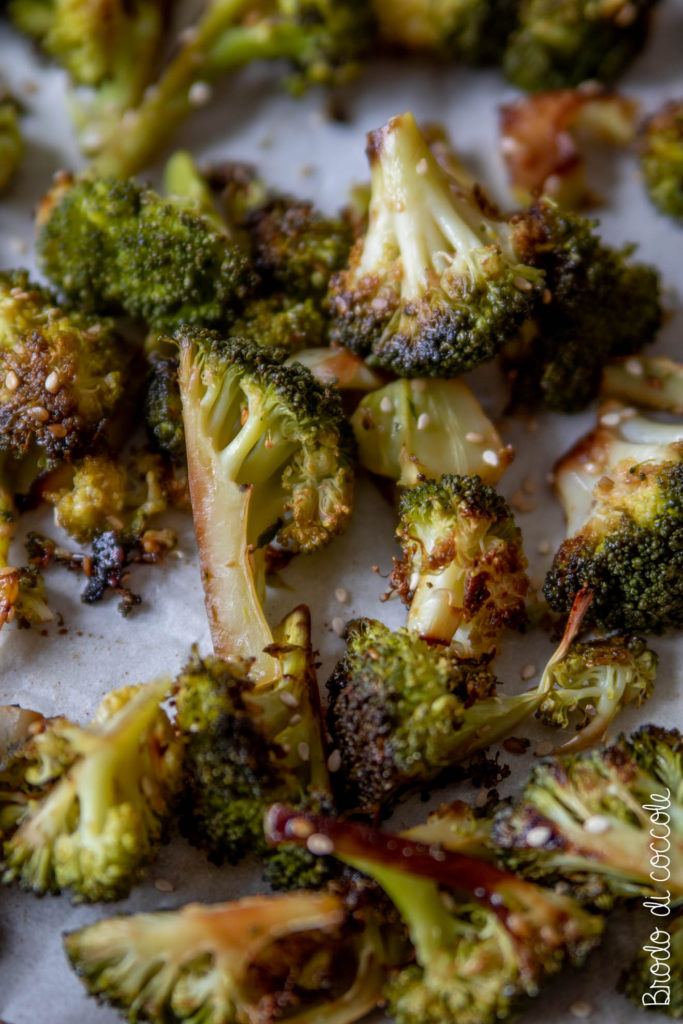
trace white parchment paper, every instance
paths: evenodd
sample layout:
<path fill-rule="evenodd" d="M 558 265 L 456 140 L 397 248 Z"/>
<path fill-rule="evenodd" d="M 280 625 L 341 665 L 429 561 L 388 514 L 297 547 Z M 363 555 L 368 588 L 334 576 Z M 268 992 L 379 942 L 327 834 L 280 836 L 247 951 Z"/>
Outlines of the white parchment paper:
<path fill-rule="evenodd" d="M 297 101 L 278 90 L 275 69 L 250 69 L 216 89 L 212 102 L 178 133 L 174 143 L 191 149 L 199 158 L 252 161 L 271 183 L 334 209 L 341 205 L 351 182 L 365 180 L 364 133 L 404 109 L 412 108 L 419 120 L 440 120 L 498 198 L 506 200 L 505 180 L 497 146 L 497 108 L 515 92 L 497 74 L 384 61 L 370 68 L 343 96 L 350 120 L 335 124 L 324 117 L 325 96 L 314 92 Z M 48 714 L 61 713 L 86 720 L 103 694 L 115 686 L 177 672 L 193 643 L 210 650 L 191 521 L 178 517 L 179 555 L 160 567 L 134 569 L 134 588 L 142 592 L 144 603 L 127 621 L 119 616 L 114 598 L 92 608 L 79 603 L 82 580 L 57 569 L 46 573 L 51 604 L 64 620 L 47 628 L 47 635 L 8 627 L 0 635 L 0 703 L 17 702 Z M 191 900 L 219 901 L 257 891 L 260 877 L 253 864 L 217 869 L 179 839 L 172 840 L 149 871 L 148 881 L 118 905 L 73 907 L 67 897 L 38 899 L 12 889 L 0 889 L 0 1018 L 11 1024 L 115 1024 L 117 1013 L 88 999 L 62 956 L 61 933 L 115 913 L 175 907 Z M 323 682 L 344 646 L 332 628 L 333 619 L 370 614 L 398 627 L 406 615 L 399 602 L 379 603 L 385 584 L 371 566 L 390 571 L 395 513 L 369 480 L 360 479 L 355 519 L 347 535 L 319 554 L 294 561 L 283 575 L 291 589 L 269 592 L 268 612 L 273 622 L 301 600 L 312 606 L 315 642 L 321 654 Z M 21 179 L 0 202 L 0 268 L 33 264 L 31 218 L 34 205 L 58 168 L 79 166 L 66 112 L 63 74 L 38 61 L 30 46 L 4 27 L 0 29 L 0 69 L 30 110 L 24 123 L 28 146 Z M 594 160 L 594 186 L 607 200 L 598 211 L 604 236 L 612 243 L 638 242 L 638 257 L 660 267 L 672 316 L 661 333 L 657 351 L 679 357 L 683 318 L 683 229 L 656 213 L 647 202 L 633 157 L 623 153 Z M 615 981 L 651 929 L 649 915 L 623 911 L 613 917 L 603 945 L 583 972 L 568 972 L 554 980 L 522 1017 L 531 1024 L 571 1024 L 581 1012 L 594 1024 L 639 1024 L 653 1019 L 614 993 Z M 535 482 L 534 509 L 519 516 L 533 575 L 542 576 L 552 557 L 537 551 L 547 539 L 553 551 L 562 536 L 562 518 L 546 479 L 554 460 L 592 421 L 591 413 L 574 416 L 540 416 L 536 432 L 512 418 L 504 426 L 504 438 L 515 445 L 518 457 L 499 487 L 509 497 L 527 476 Z M 683 95 L 683 0 L 663 0 L 649 47 L 622 82 L 622 90 L 651 111 L 666 98 Z M 661 658 L 656 694 L 642 711 L 625 714 L 619 724 L 628 729 L 646 720 L 681 726 L 681 638 L 670 636 L 652 641 Z M 496 670 L 510 692 L 527 687 L 520 677 L 522 666 L 542 667 L 552 648 L 541 632 L 508 640 Z M 494 370 L 475 372 L 470 382 L 488 412 L 499 417 L 503 398 Z M 400 828 L 425 816 L 429 807 L 415 801 L 402 805 L 392 824 Z M 533 757 L 505 757 L 513 771 L 503 788 L 508 793 L 523 778 Z M 25 526 L 55 532 L 46 513 L 32 513 Z M 473 793 L 465 786 L 433 795 L 432 804 Z M 555 735 L 534 724 L 527 731 L 535 742 Z M 336 599 L 335 588 L 347 589 L 348 602 Z"/>

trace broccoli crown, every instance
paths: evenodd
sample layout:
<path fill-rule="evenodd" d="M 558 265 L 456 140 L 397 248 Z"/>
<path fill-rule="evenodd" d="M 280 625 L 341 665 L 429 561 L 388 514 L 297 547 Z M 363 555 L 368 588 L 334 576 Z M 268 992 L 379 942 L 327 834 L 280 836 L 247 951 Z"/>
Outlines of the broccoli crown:
<path fill-rule="evenodd" d="M 178 381 L 178 358 L 155 357 L 151 361 L 146 378 L 144 404 L 145 424 L 149 441 L 154 448 L 177 463 L 185 463 L 185 439 L 182 412 L 182 403 Z"/>
<path fill-rule="evenodd" d="M 640 164 L 648 194 L 653 203 L 666 215 L 679 220 L 683 218 L 683 100 L 671 100 L 647 120 L 642 128 L 639 142 Z"/>
<path fill-rule="evenodd" d="M 670 877 L 663 885 L 676 897 L 683 895 L 683 812 L 681 780 L 683 776 L 683 741 L 679 732 L 646 725 L 628 739 L 623 737 L 607 748 L 547 759 L 535 766 L 520 799 L 512 806 L 501 811 L 494 824 L 493 841 L 502 848 L 506 862 L 529 877 L 547 880 L 566 878 L 585 899 L 607 905 L 615 898 L 663 892 L 653 875 L 650 831 L 658 821 L 671 829 Z"/>
<path fill-rule="evenodd" d="M 576 750 L 593 745 L 603 739 L 614 718 L 624 705 L 632 702 L 639 706 L 652 695 L 658 659 L 641 638 L 630 636 L 621 636 L 573 644 L 565 656 L 551 665 L 551 684 L 536 714 L 548 724 L 567 729 L 575 712 L 579 712 L 581 717 L 574 738 L 564 743 L 561 751 Z"/>
<path fill-rule="evenodd" d="M 359 462 L 372 472 L 392 478 L 402 486 L 409 487 L 427 478 L 436 478 L 449 473 L 464 476 L 478 475 L 488 484 L 496 484 L 514 455 L 511 449 L 503 447 L 500 437 L 467 385 L 460 379 L 446 380 L 427 378 L 408 381 L 400 379 L 374 390 L 360 401 L 351 419 L 359 450 Z"/>
<path fill-rule="evenodd" d="M 7 93 L 0 78 L 0 193 L 4 190 L 16 173 L 24 151 L 24 146 L 19 121 L 20 110 L 18 104 L 11 95 Z"/>
<path fill-rule="evenodd" d="M 275 294 L 253 300 L 247 304 L 240 317 L 231 327 L 228 336 L 238 342 L 247 342 L 281 349 L 294 353 L 309 346 L 324 345 L 326 341 L 327 319 L 319 304 L 311 298 L 298 300 L 283 294 Z"/>
<path fill-rule="evenodd" d="M 607 84 L 617 78 L 643 47 L 647 36 L 651 11 L 657 0 L 638 0 L 634 3 L 619 0 L 615 3 L 601 0 L 521 0 L 518 25 L 508 40 L 503 62 L 506 75 L 519 88 L 529 91 L 537 91 L 573 87 L 594 78 Z"/>
<path fill-rule="evenodd" d="M 683 1017 L 683 914 L 678 914 L 669 921 L 661 921 L 656 930 L 656 944 L 651 940 L 640 952 L 620 977 L 619 988 L 640 1009 L 657 1011 L 676 1019 Z"/>
<path fill-rule="evenodd" d="M 315 209 L 311 203 L 282 197 L 274 197 L 247 214 L 244 225 L 249 234 L 255 264 L 268 288 L 285 291 L 288 297 L 297 297 L 302 300 L 313 297 L 324 297 L 331 275 L 344 267 L 347 261 L 352 239 L 348 225 L 339 218 L 325 217 Z"/>
<path fill-rule="evenodd" d="M 518 0 L 443 0 L 437 3 L 430 0 L 374 0 L 372 5 L 376 15 L 381 39 L 391 44 L 414 50 L 432 52 L 447 59 L 460 61 L 477 66 L 499 63 L 507 38 L 514 27 L 519 4 Z"/>
<path fill-rule="evenodd" d="M 399 524 L 396 535 L 403 549 L 403 558 L 394 565 L 392 583 L 409 606 L 408 627 L 426 639 L 446 643 L 467 656 L 478 657 L 495 652 L 498 635 L 506 628 L 520 629 L 526 624 L 525 597 L 528 587 L 521 535 L 508 505 L 496 491 L 476 476 L 468 477 L 445 475 L 438 480 L 427 481 L 402 494 L 399 503 Z"/>
<path fill-rule="evenodd" d="M 455 761 L 466 706 L 495 692 L 496 679 L 484 666 L 471 662 L 455 661 L 446 648 L 428 644 L 406 628 L 393 632 L 377 620 L 359 619 L 347 626 L 347 650 L 328 681 L 329 703 L 327 723 L 333 743 L 342 756 L 342 771 L 337 775 L 345 805 L 366 810 L 382 808 L 393 801 L 400 790 L 431 781 Z"/>
<path fill-rule="evenodd" d="M 236 310 L 254 287 L 253 272 L 241 250 L 202 217 L 158 196 L 155 192 L 136 183 L 108 178 L 77 180 L 58 201 L 41 230 L 38 243 L 40 265 L 52 282 L 68 299 L 87 311 L 123 313 L 142 318 L 157 329 L 174 328 L 182 322 L 204 326 L 223 325 L 234 318 Z"/>
<path fill-rule="evenodd" d="M 127 391 L 132 358 L 130 348 L 114 332 L 110 323 L 75 312 L 63 313 L 52 293 L 31 283 L 26 270 L 0 273 L 0 450 L 16 457 L 22 457 L 35 445 L 50 462 L 77 455 L 85 449 L 92 449 L 103 436 Z"/>
<path fill-rule="evenodd" d="M 127 701 L 113 703 L 113 712 L 82 728 L 61 719 L 28 741 L 28 748 L 19 747 L 8 770 L 15 775 L 15 785 L 0 785 L 0 806 L 15 803 L 17 763 L 22 776 L 21 791 L 26 799 L 10 833 L 3 836 L 3 881 L 15 881 L 38 894 L 70 888 L 76 900 L 113 900 L 125 896 L 153 858 L 162 839 L 179 780 L 179 745 L 160 703 L 169 692 L 168 679 L 126 691 Z"/>
<path fill-rule="evenodd" d="M 569 412 L 583 408 L 597 394 L 603 365 L 613 356 L 634 353 L 653 341 L 662 321 L 658 273 L 652 268 L 631 262 L 632 247 L 616 250 L 604 244 L 594 230 L 595 224 L 579 215 L 561 211 L 547 198 L 534 204 L 515 218 L 515 243 L 525 261 L 544 272 L 547 291 L 537 304 L 533 321 L 504 352 L 505 363 L 515 371 L 513 394 L 514 401 Z"/>
<path fill-rule="evenodd" d="M 510 243 L 510 226 L 487 218 L 472 194 L 465 193 L 440 167 L 409 112 L 392 119 L 368 137 L 368 154 L 371 166 L 372 186 L 368 230 L 351 251 L 348 268 L 331 278 L 328 300 L 332 318 L 331 339 L 367 358 L 372 365 L 384 367 L 401 376 L 453 376 L 492 359 L 505 343 L 516 336 L 520 323 L 530 315 L 543 275 L 519 260 Z"/>

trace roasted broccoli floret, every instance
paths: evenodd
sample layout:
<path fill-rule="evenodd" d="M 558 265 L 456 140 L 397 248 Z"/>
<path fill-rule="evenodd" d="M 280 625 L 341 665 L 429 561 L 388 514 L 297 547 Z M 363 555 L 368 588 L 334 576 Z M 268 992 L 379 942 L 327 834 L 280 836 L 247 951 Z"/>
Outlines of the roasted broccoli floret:
<path fill-rule="evenodd" d="M 70 889 L 75 900 L 113 900 L 125 896 L 157 852 L 171 811 L 179 781 L 180 747 L 160 702 L 170 693 L 168 679 L 141 687 L 130 687 L 108 701 L 104 712 L 84 728 L 62 719 L 47 722 L 45 728 L 16 749 L 0 776 L 0 820 L 6 817 L 6 808 L 21 804 L 9 830 L 3 829 L 2 881 L 15 881 L 38 894 Z"/>
<path fill-rule="evenodd" d="M 177 723 L 183 737 L 185 785 L 180 810 L 182 831 L 216 863 L 236 863 L 249 853 L 257 853 L 265 862 L 266 877 L 277 888 L 299 888 L 322 883 L 326 865 L 296 848 L 267 849 L 263 835 L 262 818 L 269 804 L 282 799 L 307 808 L 331 809 L 331 795 L 318 690 L 312 652 L 309 609 L 300 606 L 275 629 L 275 641 L 268 651 L 281 668 L 277 682 L 255 685 L 249 676 L 249 663 L 195 658 L 180 675 L 176 699 Z"/>
<path fill-rule="evenodd" d="M 430 378 L 408 380 L 400 379 L 372 392 L 362 399 L 351 419 L 359 450 L 359 461 L 371 472 L 394 479 L 400 486 L 410 487 L 424 480 L 450 474 L 465 476 L 478 475 L 486 484 L 496 484 L 513 458 L 515 452 L 509 447 L 504 447 L 499 435 L 467 385 L 460 379 L 445 380 Z"/>
<path fill-rule="evenodd" d="M 683 100 L 671 100 L 646 121 L 640 133 L 639 145 L 640 165 L 649 197 L 661 212 L 679 221 L 683 219 Z"/>
<path fill-rule="evenodd" d="M 182 322 L 203 326 L 228 325 L 254 285 L 253 271 L 241 249 L 202 216 L 131 181 L 119 181 L 113 178 L 85 178 L 66 188 L 41 228 L 38 244 L 40 265 L 57 289 L 78 307 L 94 312 L 126 313 L 143 319 L 154 328 L 171 329 Z"/>
<path fill-rule="evenodd" d="M 604 368 L 600 388 L 601 395 L 648 409 L 660 410 L 683 416 L 683 365 L 663 356 L 647 357 L 634 356 L 608 363 Z"/>
<path fill-rule="evenodd" d="M 649 935 L 649 941 L 639 953 L 634 961 L 622 974 L 619 987 L 632 1002 L 643 1010 L 657 1011 L 676 1019 L 683 1018 L 683 913 L 669 921 L 665 916 L 659 920 L 656 929 Z"/>
<path fill-rule="evenodd" d="M 332 316 L 331 339 L 367 358 L 371 365 L 384 367 L 402 377 L 453 376 L 492 359 L 502 346 L 517 335 L 520 324 L 531 314 L 536 293 L 542 290 L 543 274 L 524 263 L 512 246 L 512 228 L 507 222 L 493 220 L 468 190 L 462 188 L 441 169 L 410 113 L 404 113 L 369 135 L 367 151 L 371 166 L 372 192 L 367 233 L 353 247 L 348 268 L 332 278 L 328 299 Z"/>
<path fill-rule="evenodd" d="M 512 807 L 502 810 L 494 825 L 493 839 L 503 850 L 507 864 L 531 878 L 551 881 L 564 878 L 587 899 L 607 906 L 616 897 L 648 896 L 666 902 L 683 896 L 683 804 L 681 800 L 683 771 L 683 742 L 679 732 L 645 725 L 630 738 L 622 738 L 607 748 L 548 759 L 536 765 L 519 799 Z"/>
<path fill-rule="evenodd" d="M 635 353 L 653 341 L 662 321 L 658 274 L 653 269 L 630 261 L 633 246 L 617 250 L 604 244 L 594 230 L 595 224 L 577 214 L 563 213 L 549 199 L 542 199 L 515 217 L 515 243 L 524 260 L 544 273 L 546 290 L 537 304 L 532 319 L 525 324 L 519 336 L 503 352 L 504 362 L 513 372 L 513 403 L 541 406 L 570 413 L 582 408 L 597 395 L 602 367 L 611 357 Z"/>
<path fill-rule="evenodd" d="M 587 80 L 596 80 L 608 84 L 620 75 L 641 50 L 647 38 L 651 13 L 656 0 L 552 0 L 521 0 L 518 25 L 508 40 L 503 62 L 506 75 L 518 87 L 528 91 L 534 91 L 576 87 Z"/>
<path fill-rule="evenodd" d="M 372 6 L 378 21 L 380 39 L 388 44 L 410 50 L 435 54 L 443 58 L 473 65 L 499 64 L 508 37 L 515 25 L 519 1 L 515 0 L 446 0 L 438 3 L 428 0 L 372 0 Z"/>
<path fill-rule="evenodd" d="M 598 640 L 574 645 L 563 659 L 551 668 L 552 684 L 538 710 L 537 715 L 548 724 L 567 729 L 573 718 L 578 717 L 575 736 L 563 743 L 557 752 L 575 751 L 596 745 L 604 738 L 614 718 L 626 704 L 633 703 L 639 707 L 652 695 L 658 658 L 639 637 L 625 636 Z"/>
<path fill-rule="evenodd" d="M 555 486 L 567 519 L 567 539 L 560 545 L 544 584 L 545 597 L 554 611 L 567 612 L 577 592 L 585 586 L 594 593 L 585 621 L 603 630 L 654 633 L 680 627 L 683 622 L 683 443 L 683 425 L 650 420 L 614 403 L 601 408 L 597 428 L 581 439 L 555 466 Z"/>
<path fill-rule="evenodd" d="M 274 539 L 289 550 L 306 552 L 321 547 L 346 528 L 353 499 L 353 435 L 342 413 L 338 395 L 319 384 L 302 365 L 281 366 L 282 353 L 261 347 L 222 341 L 212 334 L 192 332 L 180 336 L 180 381 L 193 512 L 214 649 L 217 657 L 253 659 L 252 675 L 256 678 L 276 672 L 276 662 L 262 651 L 273 642 L 259 599 L 259 582 L 255 576 L 251 553 Z"/>
<path fill-rule="evenodd" d="M 175 463 L 184 464 L 186 460 L 184 428 L 182 414 L 182 404 L 178 379 L 178 358 L 174 357 L 152 356 L 145 382 L 144 412 L 147 434 L 152 447 L 171 459 Z"/>
<path fill-rule="evenodd" d="M 255 299 L 247 304 L 238 320 L 230 328 L 228 336 L 238 342 L 248 342 L 273 348 L 280 348 L 291 353 L 297 353 L 303 348 L 325 345 L 328 326 L 327 317 L 316 299 L 309 298 L 298 300 L 280 292 Z"/>
<path fill-rule="evenodd" d="M 586 912 L 572 898 L 532 884 L 481 860 L 358 825 L 341 823 L 276 805 L 267 816 L 267 832 L 274 841 L 291 838 L 313 849 L 324 849 L 377 882 L 395 904 L 406 926 L 415 950 L 415 962 L 390 976 L 384 991 L 390 1015 L 400 1024 L 491 1024 L 511 1016 L 525 997 L 536 996 L 543 981 L 568 962 L 581 963 L 600 939 L 602 919 Z"/>
<path fill-rule="evenodd" d="M 459 656 L 477 658 L 495 653 L 500 635 L 505 628 L 520 629 L 526 625 L 525 597 L 529 586 L 520 530 L 507 503 L 496 491 L 476 476 L 445 475 L 438 480 L 424 482 L 402 494 L 399 503 L 399 525 L 395 534 L 403 550 L 403 557 L 395 562 L 390 581 L 409 608 L 407 628 L 430 642 L 448 643 Z"/>
<path fill-rule="evenodd" d="M 17 170 L 23 154 L 24 146 L 19 122 L 20 108 L 18 102 L 6 88 L 0 77 L 0 193 L 7 187 Z"/>
<path fill-rule="evenodd" d="M 347 77 L 357 57 L 368 45 L 372 37 L 372 17 L 364 0 L 250 0 L 238 3 L 233 0 L 213 0 L 205 8 L 155 84 L 137 107 L 127 112 L 124 131 L 117 126 L 103 141 L 95 162 L 97 172 L 123 178 L 136 173 L 157 155 L 177 127 L 205 97 L 207 85 L 229 72 L 256 60 L 287 60 L 295 70 L 293 84 L 300 89 L 309 83 L 333 83 Z"/>
<path fill-rule="evenodd" d="M 65 935 L 64 944 L 70 962 L 90 994 L 125 1011 L 127 1019 L 168 1024 L 195 1019 L 211 1024 L 235 1024 L 239 1021 L 275 1021 L 286 1010 L 288 1024 L 351 1024 L 372 1010 L 381 1000 L 387 957 L 379 930 L 371 925 L 363 927 L 352 921 L 339 895 L 325 892 L 302 892 L 245 898 L 231 903 L 210 905 L 192 904 L 170 911 L 114 917 Z"/>

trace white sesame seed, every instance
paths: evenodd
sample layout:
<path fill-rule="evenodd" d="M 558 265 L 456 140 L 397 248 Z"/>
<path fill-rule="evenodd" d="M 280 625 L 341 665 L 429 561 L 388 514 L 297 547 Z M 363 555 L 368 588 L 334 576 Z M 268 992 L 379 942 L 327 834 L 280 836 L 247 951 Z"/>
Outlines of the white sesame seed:
<path fill-rule="evenodd" d="M 330 773 L 338 772 L 341 767 L 342 760 L 340 750 L 334 750 L 329 756 L 327 762 L 327 766 Z"/>
<path fill-rule="evenodd" d="M 514 278 L 513 283 L 518 290 L 527 291 L 532 289 L 533 287 L 532 283 L 526 279 L 519 276 Z"/>
<path fill-rule="evenodd" d="M 380 402 L 380 411 L 387 413 L 392 411 L 394 407 L 391 399 L 388 395 L 384 395 Z"/>
<path fill-rule="evenodd" d="M 426 430 L 429 426 L 431 422 L 431 419 L 428 413 L 424 412 L 418 417 L 417 424 L 417 429 L 420 431 Z"/>
<path fill-rule="evenodd" d="M 188 98 L 191 105 L 195 107 L 200 107 L 206 105 L 211 99 L 213 90 L 207 82 L 199 81 L 192 85 L 188 93 Z"/>
<path fill-rule="evenodd" d="M 468 442 L 475 444 L 479 444 L 484 442 L 484 435 L 479 432 L 475 431 L 470 431 L 466 433 L 465 438 Z"/>
<path fill-rule="evenodd" d="M 541 847 L 550 839 L 552 832 L 550 828 L 546 826 L 534 826 L 526 835 L 526 844 L 532 847 Z"/>
<path fill-rule="evenodd" d="M 56 394 L 59 390 L 61 384 L 59 376 L 56 371 L 52 371 L 47 377 L 45 381 L 45 389 L 51 394 Z"/>
<path fill-rule="evenodd" d="M 47 422 L 49 419 L 49 414 L 45 408 L 41 406 L 35 406 L 28 410 L 29 415 L 34 419 L 39 422 Z"/>
<path fill-rule="evenodd" d="M 297 838 L 307 839 L 314 833 L 314 829 L 306 819 L 298 817 L 290 820 L 286 826 L 286 831 L 287 835 Z"/>
<path fill-rule="evenodd" d="M 633 376 L 640 377 L 644 376 L 644 367 L 640 360 L 635 358 L 627 359 L 624 365 L 627 373 Z"/>
<path fill-rule="evenodd" d="M 342 636 L 345 630 L 345 621 L 340 617 L 333 617 L 331 625 L 332 629 L 338 636 Z"/>
<path fill-rule="evenodd" d="M 592 1005 L 585 1001 L 578 1001 L 570 1006 L 569 1010 L 572 1015 L 580 1019 L 587 1019 L 592 1013 Z"/>
<path fill-rule="evenodd" d="M 524 680 L 528 680 L 534 677 L 537 673 L 537 668 L 535 664 L 529 663 L 522 668 L 521 673 L 521 678 Z"/>
<path fill-rule="evenodd" d="M 511 136 L 503 136 L 500 144 L 500 148 L 503 155 L 508 155 L 516 152 L 519 148 L 520 143 L 517 139 Z"/>
<path fill-rule="evenodd" d="M 596 475 L 599 471 L 599 467 L 595 463 L 591 462 L 587 462 L 585 465 L 585 471 L 591 475 Z"/>
<path fill-rule="evenodd" d="M 303 741 L 298 744 L 297 748 L 297 752 L 299 756 L 302 761 L 308 761 L 310 757 L 310 749 L 308 743 Z"/>
<path fill-rule="evenodd" d="M 607 413 L 600 417 L 600 423 L 605 426 L 611 427 L 614 426 L 618 426 L 621 418 L 620 413 L 616 412 Z"/>
<path fill-rule="evenodd" d="M 5 380 L 5 387 L 10 391 L 15 391 L 19 386 L 20 382 L 19 378 L 13 370 L 9 370 L 7 374 Z"/>
<path fill-rule="evenodd" d="M 546 555 L 550 553 L 551 547 L 549 540 L 545 538 L 538 542 L 537 549 L 538 553 L 542 555 Z"/>
<path fill-rule="evenodd" d="M 154 881 L 154 886 L 158 891 L 166 893 L 172 893 L 175 889 L 174 885 L 168 880 L 163 878 L 159 878 Z"/>
<path fill-rule="evenodd" d="M 290 717 L 289 724 L 292 728 L 296 726 L 302 721 L 302 715 L 297 712 Z"/>
<path fill-rule="evenodd" d="M 534 751 L 534 755 L 540 757 L 546 756 L 552 752 L 553 748 L 553 744 L 548 741 L 541 741 L 536 747 Z"/>
<path fill-rule="evenodd" d="M 482 454 L 482 460 L 487 464 L 495 467 L 499 465 L 499 457 L 497 453 L 491 449 L 486 449 Z"/>
<path fill-rule="evenodd" d="M 284 690 L 280 692 L 280 700 L 286 707 L 295 708 L 298 706 L 298 701 L 295 695 L 293 695 L 290 691 Z"/>
<path fill-rule="evenodd" d="M 480 808 L 485 806 L 488 800 L 488 790 L 485 788 L 481 788 L 478 792 L 474 800 L 474 806 Z"/>
<path fill-rule="evenodd" d="M 419 160 L 415 168 L 417 173 L 421 175 L 426 175 L 428 171 L 428 163 L 427 159 L 423 157 L 423 158 Z"/>
<path fill-rule="evenodd" d="M 609 819 L 602 815 L 592 815 L 585 820 L 583 824 L 583 829 L 590 834 L 597 835 L 602 834 L 610 829 L 611 825 Z"/>
<path fill-rule="evenodd" d="M 332 840 L 328 837 L 318 833 L 314 833 L 308 837 L 306 845 L 310 852 L 317 855 L 328 855 L 333 853 L 334 847 Z"/>
<path fill-rule="evenodd" d="M 420 379 L 413 379 L 410 383 L 411 390 L 417 393 L 421 393 L 427 390 L 427 381 Z"/>
<path fill-rule="evenodd" d="M 347 590 L 343 587 L 335 588 L 334 594 L 335 598 L 338 602 L 343 604 L 348 602 L 349 598 L 349 594 Z"/>

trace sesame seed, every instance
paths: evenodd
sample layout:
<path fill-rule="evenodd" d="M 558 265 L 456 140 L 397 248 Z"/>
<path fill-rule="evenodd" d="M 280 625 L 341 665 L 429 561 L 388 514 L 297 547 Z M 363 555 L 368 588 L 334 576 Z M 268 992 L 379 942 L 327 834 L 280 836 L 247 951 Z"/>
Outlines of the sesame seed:
<path fill-rule="evenodd" d="M 499 465 L 499 457 L 497 453 L 491 449 L 486 449 L 482 454 L 482 460 L 487 464 L 495 467 Z"/>
<path fill-rule="evenodd" d="M 428 413 L 424 412 L 418 417 L 417 424 L 417 429 L 420 431 L 426 430 L 430 426 L 431 419 Z"/>
<path fill-rule="evenodd" d="M 343 604 L 348 602 L 349 598 L 349 594 L 347 590 L 343 587 L 335 588 L 334 594 L 335 598 L 338 602 Z"/>
<path fill-rule="evenodd" d="M 503 155 L 515 153 L 519 148 L 520 144 L 517 139 L 511 136 L 503 136 L 500 145 L 501 151 Z"/>
<path fill-rule="evenodd" d="M 481 788 L 478 792 L 474 800 L 474 806 L 480 808 L 485 806 L 488 800 L 488 790 L 485 788 Z"/>
<path fill-rule="evenodd" d="M 590 834 L 599 835 L 609 830 L 611 826 L 609 819 L 602 815 L 592 815 L 585 820 L 583 824 L 583 829 Z"/>
<path fill-rule="evenodd" d="M 310 756 L 310 749 L 308 743 L 303 741 L 298 744 L 297 748 L 297 752 L 301 760 L 305 762 L 309 760 Z"/>
<path fill-rule="evenodd" d="M 44 407 L 40 406 L 35 406 L 28 410 L 28 412 L 31 417 L 39 422 L 46 422 L 50 419 L 48 411 Z"/>
<path fill-rule="evenodd" d="M 551 838 L 552 832 L 550 828 L 546 826 L 534 826 L 526 835 L 526 844 L 532 847 L 541 847 Z"/>
<path fill-rule="evenodd" d="M 538 542 L 537 549 L 538 553 L 542 555 L 546 555 L 550 553 L 551 547 L 549 540 L 545 538 Z"/>
<path fill-rule="evenodd" d="M 423 158 L 419 160 L 415 168 L 417 173 L 421 175 L 426 175 L 428 171 L 428 163 L 427 159 L 423 157 Z"/>
<path fill-rule="evenodd" d="M 314 833 L 308 837 L 306 845 L 309 851 L 316 855 L 328 855 L 333 853 L 334 847 L 332 840 L 328 837 L 318 833 Z"/>
<path fill-rule="evenodd" d="M 55 438 L 62 438 L 66 437 L 67 433 L 67 427 L 63 424 L 50 424 L 47 428 L 48 432 Z"/>
<path fill-rule="evenodd" d="M 513 283 L 518 290 L 527 291 L 531 290 L 533 287 L 532 283 L 523 277 L 518 276 L 514 278 Z"/>
<path fill-rule="evenodd" d="M 592 1013 L 592 1005 L 585 1001 L 577 1001 L 570 1006 L 569 1010 L 572 1015 L 580 1019 L 587 1019 Z"/>
<path fill-rule="evenodd" d="M 344 633 L 345 629 L 345 621 L 340 617 L 333 617 L 331 625 L 333 632 L 341 637 Z"/>
<path fill-rule="evenodd" d="M 336 773 L 341 767 L 341 754 L 339 750 L 334 750 L 329 756 L 327 762 L 327 766 L 330 773 Z"/>
<path fill-rule="evenodd" d="M 626 360 L 624 366 L 628 374 L 638 377 L 642 377 L 644 374 L 644 368 L 642 363 L 638 359 L 633 358 Z"/>
<path fill-rule="evenodd" d="M 166 893 L 172 893 L 175 889 L 174 885 L 168 880 L 163 878 L 159 878 L 154 881 L 154 886 L 158 891 Z"/>
<path fill-rule="evenodd" d="M 199 81 L 192 85 L 188 93 L 188 99 L 191 105 L 195 107 L 200 107 L 206 105 L 211 99 L 213 91 L 210 85 L 207 82 Z"/>
<path fill-rule="evenodd" d="M 480 444 L 484 442 L 484 436 L 482 433 L 475 431 L 470 431 L 466 433 L 465 438 L 468 442 L 475 444 Z"/>
<path fill-rule="evenodd" d="M 548 741 L 541 741 L 536 747 L 534 751 L 534 755 L 540 757 L 546 756 L 552 752 L 553 748 L 553 744 Z"/>
<path fill-rule="evenodd" d="M 421 393 L 427 390 L 427 381 L 420 379 L 413 379 L 410 383 L 411 390 L 417 393 Z"/>
<path fill-rule="evenodd" d="M 586 472 L 592 475 L 596 475 L 599 471 L 599 467 L 595 463 L 591 462 L 587 462 L 585 465 Z"/>
<path fill-rule="evenodd" d="M 380 410 L 383 412 L 391 412 L 393 409 L 393 403 L 391 399 L 388 395 L 384 395 L 380 402 Z"/>
<path fill-rule="evenodd" d="M 59 390 L 61 384 L 59 376 L 56 371 L 52 371 L 47 377 L 45 381 L 45 389 L 51 394 L 56 394 Z"/>
<path fill-rule="evenodd" d="M 307 839 L 313 834 L 315 830 L 306 819 L 298 817 L 292 819 L 287 823 L 285 831 L 288 835 L 296 838 Z"/>
<path fill-rule="evenodd" d="M 521 678 L 524 680 L 528 680 L 534 677 L 537 673 L 537 668 L 534 664 L 530 663 L 522 667 L 521 674 Z"/>
<path fill-rule="evenodd" d="M 302 719 L 302 715 L 297 712 L 290 717 L 289 724 L 292 727 L 294 727 L 301 723 Z"/>
<path fill-rule="evenodd" d="M 10 391 L 15 391 L 19 386 L 20 380 L 16 373 L 11 369 L 7 374 L 5 380 L 5 387 Z"/>
<path fill-rule="evenodd" d="M 611 412 L 607 413 L 600 417 L 600 422 L 602 425 L 610 427 L 619 425 L 621 417 L 619 412 Z"/>
<path fill-rule="evenodd" d="M 298 700 L 294 694 L 287 690 L 283 690 L 280 694 L 280 699 L 283 704 L 288 707 L 293 708 L 298 707 Z"/>

